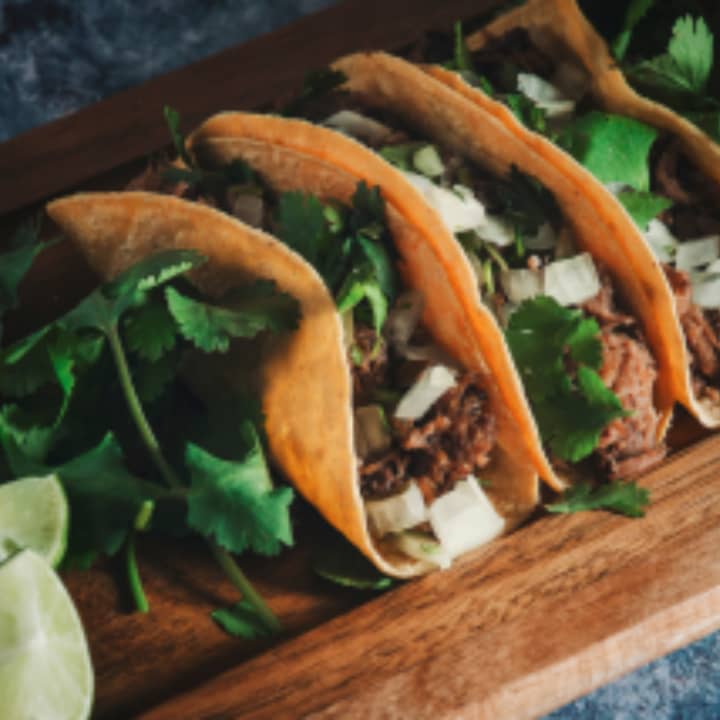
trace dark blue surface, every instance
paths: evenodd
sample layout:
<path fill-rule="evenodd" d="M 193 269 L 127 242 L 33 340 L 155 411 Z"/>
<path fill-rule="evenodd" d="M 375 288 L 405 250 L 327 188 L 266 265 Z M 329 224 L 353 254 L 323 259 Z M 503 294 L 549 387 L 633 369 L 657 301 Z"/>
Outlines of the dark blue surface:
<path fill-rule="evenodd" d="M 335 0 L 121 0 L 0 0 L 0 141 L 162 73 L 200 59 L 218 51 L 285 24 L 306 13 L 334 4 Z M 720 719 L 720 634 L 715 634 L 652 664 L 550 715 L 547 719 L 636 720 Z"/>

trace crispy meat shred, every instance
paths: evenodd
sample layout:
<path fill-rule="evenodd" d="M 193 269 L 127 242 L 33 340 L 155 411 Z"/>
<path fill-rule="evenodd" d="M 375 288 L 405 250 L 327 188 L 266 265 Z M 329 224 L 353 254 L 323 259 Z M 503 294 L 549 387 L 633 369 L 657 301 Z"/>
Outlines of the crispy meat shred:
<path fill-rule="evenodd" d="M 361 490 L 364 497 L 379 498 L 399 493 L 412 479 L 418 484 L 428 505 L 441 494 L 451 490 L 457 482 L 472 474 L 476 474 L 489 464 L 496 437 L 496 423 L 486 395 L 477 383 L 477 377 L 469 372 L 459 377 L 456 385 L 445 393 L 423 417 L 415 421 L 393 420 L 393 446 L 379 457 L 367 461 L 360 466 Z"/>
<path fill-rule="evenodd" d="M 604 268 L 600 268 L 601 291 L 583 305 L 584 309 L 595 318 L 600 326 L 603 359 L 599 374 L 605 385 L 616 394 L 629 415 L 612 421 L 602 433 L 596 453 L 597 458 L 603 470 L 611 479 L 635 477 L 661 462 L 668 450 L 657 439 L 660 418 L 654 404 L 654 387 L 657 376 L 656 364 L 633 318 L 619 311 L 616 305 L 611 277 Z"/>
<path fill-rule="evenodd" d="M 700 399 L 708 399 L 714 402 L 720 402 L 720 326 L 720 313 L 715 310 L 704 310 L 692 301 L 692 287 L 688 274 L 665 264 L 663 267 L 676 299 L 676 306 L 691 358 L 690 366 L 694 393 Z"/>

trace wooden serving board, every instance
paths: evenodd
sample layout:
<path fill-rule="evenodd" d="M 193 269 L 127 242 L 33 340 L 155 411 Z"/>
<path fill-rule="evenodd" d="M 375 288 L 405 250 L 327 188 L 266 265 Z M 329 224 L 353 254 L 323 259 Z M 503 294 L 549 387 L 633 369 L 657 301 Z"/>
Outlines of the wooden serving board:
<path fill-rule="evenodd" d="M 271 561 L 242 558 L 242 565 L 285 625 L 285 635 L 270 642 L 247 642 L 228 637 L 209 619 L 209 611 L 237 598 L 200 543 L 149 538 L 141 543 L 140 564 L 152 609 L 149 615 L 128 614 L 121 569 L 112 561 L 92 571 L 64 575 L 87 628 L 97 677 L 96 717 L 105 718 L 191 719 L 312 717 L 536 717 L 720 626 L 720 436 L 697 441 L 701 434 L 685 417 L 675 428 L 673 444 L 681 450 L 641 482 L 652 490 L 653 504 L 647 518 L 633 521 L 603 513 L 543 518 L 457 563 L 453 569 L 402 585 L 378 596 L 333 586 L 311 573 L 308 546 L 318 519 L 302 506 L 296 520 L 298 547 Z M 350 0 L 289 27 L 148 83 L 0 145 L 0 231 L 51 196 L 82 188 L 119 188 L 141 165 L 143 156 L 166 145 L 167 134 L 160 112 L 165 103 L 179 108 L 188 128 L 215 111 L 258 107 L 299 85 L 305 72 L 349 51 L 373 48 L 398 49 L 430 27 L 447 27 L 452 20 L 477 16 L 497 4 L 497 0 Z M 79 257 L 64 243 L 44 254 L 22 291 L 28 310 L 8 328 L 47 320 L 84 294 L 94 281 Z"/>

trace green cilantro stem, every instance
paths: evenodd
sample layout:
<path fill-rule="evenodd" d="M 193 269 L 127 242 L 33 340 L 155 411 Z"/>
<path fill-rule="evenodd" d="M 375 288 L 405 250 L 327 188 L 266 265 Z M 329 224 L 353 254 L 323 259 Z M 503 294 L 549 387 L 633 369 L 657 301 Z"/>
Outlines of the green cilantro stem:
<path fill-rule="evenodd" d="M 149 604 L 144 591 L 137 564 L 135 548 L 135 538 L 136 532 L 132 531 L 129 535 L 126 544 L 126 568 L 129 581 L 130 590 L 134 601 L 135 607 L 138 612 L 145 613 L 149 612 Z"/>
<path fill-rule="evenodd" d="M 252 585 L 227 551 L 215 543 L 210 543 L 211 549 L 215 558 L 233 584 L 242 594 L 244 599 L 251 603 L 258 615 L 269 630 L 274 634 L 281 631 L 282 627 L 278 619 Z"/>
<path fill-rule="evenodd" d="M 162 454 L 158 441 L 146 417 L 133 383 L 127 361 L 116 325 L 112 325 L 107 334 L 110 347 L 119 375 L 121 386 L 127 402 L 130 413 L 137 426 L 143 441 L 154 463 L 169 486 L 180 489 L 183 485 Z"/>
<path fill-rule="evenodd" d="M 166 461 L 154 432 L 147 418 L 134 386 L 124 350 L 116 324 L 112 325 L 107 332 L 109 344 L 117 367 L 121 385 L 131 415 L 137 426 L 143 441 L 153 461 L 167 483 L 172 489 L 184 489 L 183 484 L 170 465 Z M 252 604 L 263 621 L 274 634 L 281 631 L 282 627 L 278 619 L 255 589 L 229 553 L 214 542 L 206 538 L 214 556 L 230 581 L 248 602 Z"/>

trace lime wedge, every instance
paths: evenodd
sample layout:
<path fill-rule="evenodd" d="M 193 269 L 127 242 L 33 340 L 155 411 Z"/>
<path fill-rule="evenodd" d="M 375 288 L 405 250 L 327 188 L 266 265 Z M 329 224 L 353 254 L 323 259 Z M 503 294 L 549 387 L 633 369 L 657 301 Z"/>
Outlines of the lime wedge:
<path fill-rule="evenodd" d="M 30 550 L 22 550 L 0 565 L 0 714 L 4 720 L 82 720 L 90 715 L 93 692 L 93 672 L 88 648 L 79 617 L 70 597 L 58 576 L 41 556 Z"/>
<path fill-rule="evenodd" d="M 68 528 L 68 503 L 60 481 L 56 475 L 50 475 L 43 477 L 31 477 L 21 479 L 0 485 L 0 563 L 19 549 L 30 548 L 45 558 L 51 565 L 56 566 L 61 560 L 66 548 Z"/>

